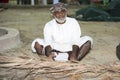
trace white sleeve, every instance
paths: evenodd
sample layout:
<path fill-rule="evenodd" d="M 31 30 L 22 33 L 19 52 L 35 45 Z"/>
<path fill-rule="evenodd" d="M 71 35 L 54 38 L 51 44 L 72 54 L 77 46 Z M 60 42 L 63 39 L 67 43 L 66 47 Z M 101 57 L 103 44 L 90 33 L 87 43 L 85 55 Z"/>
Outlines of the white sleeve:
<path fill-rule="evenodd" d="M 52 41 L 52 33 L 51 26 L 48 24 L 46 24 L 44 28 L 44 41 L 45 45 L 43 46 L 46 46 L 51 45 Z"/>
<path fill-rule="evenodd" d="M 80 41 L 79 43 L 81 34 L 81 29 L 79 24 L 76 19 L 74 22 L 73 32 L 72 37 L 72 45 L 78 45 L 79 47 L 79 45 Z"/>

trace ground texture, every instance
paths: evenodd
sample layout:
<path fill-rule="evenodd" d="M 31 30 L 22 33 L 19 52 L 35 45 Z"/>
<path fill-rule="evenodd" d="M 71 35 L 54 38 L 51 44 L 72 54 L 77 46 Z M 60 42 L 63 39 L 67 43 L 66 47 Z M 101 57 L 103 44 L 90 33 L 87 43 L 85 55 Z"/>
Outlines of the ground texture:
<path fill-rule="evenodd" d="M 120 78 L 120 63 L 117 57 L 116 56 L 116 47 L 120 42 L 120 22 L 92 22 L 91 21 L 87 22 L 83 21 L 79 21 L 81 28 L 82 32 L 82 36 L 87 35 L 91 36 L 93 38 L 94 42 L 92 50 L 89 53 L 82 61 L 78 62 L 56 62 L 50 61 L 45 57 L 39 57 L 35 54 L 32 53 L 31 48 L 31 44 L 34 39 L 39 37 L 43 38 L 43 28 L 46 22 L 47 22 L 52 19 L 51 15 L 49 12 L 49 8 L 16 8 L 18 9 L 13 8 L 11 9 L 7 9 L 0 12 L 0 27 L 6 27 L 18 29 L 20 33 L 21 43 L 15 48 L 2 52 L 0 52 L 0 80 L 119 80 Z M 74 7 L 72 8 L 68 8 L 69 13 L 68 14 L 73 16 L 75 12 L 78 8 Z"/>

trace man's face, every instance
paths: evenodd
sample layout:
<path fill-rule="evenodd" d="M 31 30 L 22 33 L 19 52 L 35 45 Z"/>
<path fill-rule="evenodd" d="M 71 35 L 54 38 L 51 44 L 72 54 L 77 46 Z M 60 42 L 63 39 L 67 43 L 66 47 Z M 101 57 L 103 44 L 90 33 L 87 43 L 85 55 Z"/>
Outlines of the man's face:
<path fill-rule="evenodd" d="M 67 16 L 66 10 L 63 10 L 59 11 L 55 11 L 53 14 L 55 19 L 58 23 L 63 24 L 66 20 L 66 14 Z"/>

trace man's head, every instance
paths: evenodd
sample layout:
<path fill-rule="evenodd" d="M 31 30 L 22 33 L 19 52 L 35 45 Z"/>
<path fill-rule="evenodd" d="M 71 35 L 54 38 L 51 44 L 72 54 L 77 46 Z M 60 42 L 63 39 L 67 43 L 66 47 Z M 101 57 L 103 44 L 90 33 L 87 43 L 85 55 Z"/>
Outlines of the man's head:
<path fill-rule="evenodd" d="M 65 23 L 67 14 L 67 9 L 66 9 L 64 4 L 62 3 L 57 3 L 53 5 L 50 9 L 50 10 L 53 15 L 53 16 L 58 23 L 61 24 Z"/>

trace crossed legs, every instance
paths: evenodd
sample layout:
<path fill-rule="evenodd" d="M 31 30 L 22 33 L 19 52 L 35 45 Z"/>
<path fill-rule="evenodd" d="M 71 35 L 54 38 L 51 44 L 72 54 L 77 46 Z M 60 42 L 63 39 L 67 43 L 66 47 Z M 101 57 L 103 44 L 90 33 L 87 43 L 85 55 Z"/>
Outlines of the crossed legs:
<path fill-rule="evenodd" d="M 77 53 L 75 54 L 70 54 L 73 52 L 68 53 L 69 55 L 69 60 L 74 57 L 77 59 L 74 59 L 79 61 L 83 59 L 87 54 L 90 50 L 91 48 L 91 43 L 92 42 L 88 41 L 85 43 L 79 48 L 75 47 L 77 48 L 75 49 Z M 37 42 L 35 42 L 35 46 L 34 47 L 38 55 L 44 55 L 43 51 L 42 53 L 43 49 L 43 46 Z M 73 57 L 73 55 L 74 55 L 74 56 Z"/>
<path fill-rule="evenodd" d="M 80 47 L 79 50 L 77 57 L 78 62 L 79 61 L 83 59 L 87 54 L 90 50 L 91 48 L 91 43 L 92 42 L 88 41 Z"/>
<path fill-rule="evenodd" d="M 92 42 L 88 41 L 87 42 L 83 44 L 80 48 L 77 46 L 76 46 L 72 49 L 74 50 L 68 53 L 69 55 L 68 59 L 72 61 L 76 60 L 79 61 L 83 59 L 87 54 L 90 50 L 91 48 L 91 43 Z"/>

